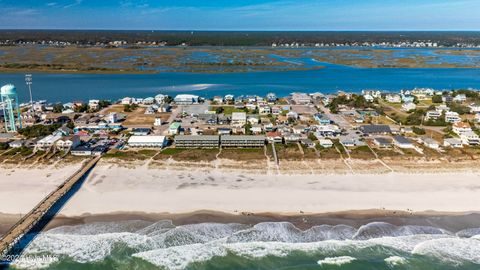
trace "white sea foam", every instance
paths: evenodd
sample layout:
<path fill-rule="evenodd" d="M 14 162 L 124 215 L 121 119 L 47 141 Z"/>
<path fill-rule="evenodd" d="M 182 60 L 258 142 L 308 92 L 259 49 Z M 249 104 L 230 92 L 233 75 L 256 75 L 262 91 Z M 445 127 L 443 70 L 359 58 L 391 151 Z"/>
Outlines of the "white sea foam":
<path fill-rule="evenodd" d="M 469 229 L 465 229 L 458 232 L 455 234 L 459 237 L 465 238 L 474 237 L 479 237 L 480 235 L 480 228 L 467 228 Z"/>
<path fill-rule="evenodd" d="M 205 243 L 227 237 L 232 235 L 236 232 L 247 228 L 247 226 L 239 224 L 230 224 L 208 223 L 204 223 L 200 224 L 196 224 L 179 226 L 166 232 L 152 237 L 154 239 L 157 248 L 187 245 L 199 243 Z"/>
<path fill-rule="evenodd" d="M 136 233 L 141 234 L 149 235 L 150 236 L 159 235 L 164 233 L 171 229 L 175 228 L 175 226 L 172 222 L 171 220 L 162 220 L 157 222 L 156 222 L 147 226 L 137 230 Z"/>
<path fill-rule="evenodd" d="M 239 256 L 251 258 L 259 258 L 269 256 L 283 257 L 288 255 L 294 251 L 300 251 L 309 253 L 321 251 L 323 253 L 347 252 L 352 245 L 352 241 L 339 241 L 334 240 L 330 241 L 325 241 L 309 243 L 295 243 L 273 242 L 260 242 L 238 243 L 228 243 L 223 246 L 229 251 Z M 361 243 L 356 247 L 369 245 L 367 243 Z"/>
<path fill-rule="evenodd" d="M 356 260 L 356 258 L 349 256 L 340 256 L 338 257 L 328 257 L 317 262 L 320 266 L 327 265 L 336 265 L 338 266 L 350 263 Z"/>
<path fill-rule="evenodd" d="M 447 238 L 443 239 L 436 239 L 420 243 L 416 246 L 412 252 L 413 254 L 417 254 L 435 257 L 439 259 L 447 262 L 451 262 L 456 264 L 464 262 L 469 262 L 477 264 L 480 264 L 480 240 L 472 238 Z"/>
<path fill-rule="evenodd" d="M 14 261 L 12 264 L 16 269 L 30 269 L 28 270 L 37 269 L 41 269 L 46 268 L 52 264 L 59 261 L 59 258 L 54 256 L 37 256 L 33 257 L 27 256 L 20 256 L 20 258 Z"/>
<path fill-rule="evenodd" d="M 378 245 L 409 253 L 413 251 L 416 246 L 424 242 L 436 239 L 448 238 L 452 238 L 452 236 L 446 235 L 427 235 L 412 235 L 408 236 L 388 237 L 384 237 L 371 239 L 364 241 L 358 241 L 361 242 L 367 242 L 374 246 L 374 245 Z"/>
<path fill-rule="evenodd" d="M 389 257 L 384 259 L 385 263 L 391 268 L 401 265 L 406 263 L 407 260 L 403 257 L 397 256 L 391 256 Z"/>
<path fill-rule="evenodd" d="M 365 240 L 374 238 L 378 238 L 388 236 L 392 237 L 399 236 L 415 235 L 424 234 L 449 234 L 444 230 L 438 228 L 427 226 L 415 226 L 411 225 L 401 226 L 396 226 L 388 223 L 382 222 L 373 222 L 360 227 L 353 237 L 353 239 L 361 240 Z"/>
<path fill-rule="evenodd" d="M 100 261 L 104 259 L 110 254 L 114 244 L 119 243 L 125 243 L 129 248 L 142 249 L 152 246 L 147 236 L 129 233 L 113 233 L 94 235 L 65 235 L 44 233 L 46 234 L 41 234 L 29 245 L 25 251 L 25 255 L 48 254 L 59 256 L 67 256 L 80 263 Z"/>
<path fill-rule="evenodd" d="M 176 226 L 169 220 L 152 223 L 139 221 L 103 223 L 96 223 L 81 225 L 60 227 L 41 234 L 30 244 L 25 253 L 27 255 L 50 254 L 60 256 L 66 256 L 79 263 L 100 261 L 109 256 L 117 245 L 123 245 L 135 250 L 135 257 L 141 258 L 156 265 L 172 269 L 183 269 L 190 263 L 208 260 L 216 256 L 224 256 L 229 253 L 248 258 L 259 258 L 267 256 L 283 257 L 297 251 L 333 257 L 338 254 L 353 254 L 361 249 L 382 246 L 403 252 L 426 255 L 457 262 L 462 261 L 480 263 L 480 235 L 462 239 L 431 227 L 407 226 L 396 226 L 386 223 L 373 223 L 363 226 L 358 230 L 346 225 L 329 226 L 329 225 L 316 226 L 304 231 L 287 222 L 270 222 L 260 223 L 252 227 L 246 225 L 234 224 L 205 223 Z M 472 235 L 475 231 L 467 231 L 465 235 Z M 394 255 L 386 263 L 395 261 Z"/>
<path fill-rule="evenodd" d="M 185 269 L 190 263 L 207 261 L 216 256 L 227 256 L 227 251 L 223 246 L 214 244 L 194 244 L 184 246 L 165 248 L 167 249 L 160 249 L 144 252 L 133 254 L 132 256 L 145 260 L 157 266 L 172 270 L 178 270 Z"/>

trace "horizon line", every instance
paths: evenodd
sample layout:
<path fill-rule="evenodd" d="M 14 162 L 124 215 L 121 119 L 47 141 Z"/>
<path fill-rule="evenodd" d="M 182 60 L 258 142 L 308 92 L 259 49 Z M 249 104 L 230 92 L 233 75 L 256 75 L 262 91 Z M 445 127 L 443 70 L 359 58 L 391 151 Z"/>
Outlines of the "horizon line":
<path fill-rule="evenodd" d="M 243 29 L 236 30 L 230 29 L 122 29 L 100 28 L 84 28 L 80 29 L 72 28 L 0 28 L 0 31 L 146 31 L 173 32 L 480 32 L 480 29 L 476 30 L 468 30 L 462 29 L 450 30 L 414 29 L 404 29 L 386 30 L 378 29 L 356 30 L 298 30 L 281 30 Z"/>

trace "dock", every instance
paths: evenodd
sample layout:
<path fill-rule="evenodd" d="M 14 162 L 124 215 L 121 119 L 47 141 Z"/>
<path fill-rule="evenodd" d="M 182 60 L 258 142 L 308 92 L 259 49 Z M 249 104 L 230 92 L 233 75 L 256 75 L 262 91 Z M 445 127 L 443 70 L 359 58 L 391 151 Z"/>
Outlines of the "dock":
<path fill-rule="evenodd" d="M 79 182 L 88 171 L 93 168 L 102 156 L 98 156 L 91 159 L 72 175 L 49 194 L 28 213 L 19 220 L 16 224 L 12 226 L 10 230 L 4 234 L 0 240 L 0 258 L 4 255 L 6 255 L 15 244 L 36 225 L 53 206 Z"/>

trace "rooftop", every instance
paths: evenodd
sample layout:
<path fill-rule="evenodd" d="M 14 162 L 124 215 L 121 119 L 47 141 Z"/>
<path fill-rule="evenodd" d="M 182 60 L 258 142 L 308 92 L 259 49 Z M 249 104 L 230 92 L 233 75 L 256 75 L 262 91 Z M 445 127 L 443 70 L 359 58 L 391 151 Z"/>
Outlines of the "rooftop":
<path fill-rule="evenodd" d="M 193 140 L 198 141 L 203 141 L 207 140 L 218 141 L 219 139 L 219 135 L 177 135 L 175 138 L 176 141 L 186 140 L 193 141 Z"/>
<path fill-rule="evenodd" d="M 221 136 L 221 140 L 223 141 L 242 140 L 262 140 L 264 141 L 266 139 L 265 136 L 261 136 L 243 135 L 224 135 L 226 136 Z"/>
<path fill-rule="evenodd" d="M 370 134 L 386 133 L 390 133 L 392 132 L 389 125 L 375 125 L 371 124 L 373 125 L 363 125 L 359 128 L 363 133 Z"/>
<path fill-rule="evenodd" d="M 402 136 L 398 135 L 399 136 L 394 136 L 394 138 L 393 138 L 397 143 L 402 144 L 412 144 L 412 142 L 406 138 Z"/>
<path fill-rule="evenodd" d="M 129 138 L 128 143 L 161 143 L 165 140 L 165 136 L 157 136 L 151 135 L 153 136 L 132 136 Z"/>
<path fill-rule="evenodd" d="M 383 145 L 388 145 L 392 144 L 392 140 L 388 138 L 379 137 L 374 139 L 374 140 L 380 144 Z"/>

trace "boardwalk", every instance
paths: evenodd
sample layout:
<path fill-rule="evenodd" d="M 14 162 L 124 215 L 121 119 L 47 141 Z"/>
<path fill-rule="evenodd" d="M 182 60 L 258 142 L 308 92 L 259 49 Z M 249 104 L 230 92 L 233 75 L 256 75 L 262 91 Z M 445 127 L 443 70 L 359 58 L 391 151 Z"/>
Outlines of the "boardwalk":
<path fill-rule="evenodd" d="M 59 200 L 67 193 L 71 190 L 74 185 L 96 164 L 101 157 L 99 156 L 90 160 L 81 168 L 48 195 L 27 214 L 18 221 L 0 240 L 0 255 L 6 254 L 9 250 L 22 236 L 30 231 L 52 207 Z"/>

